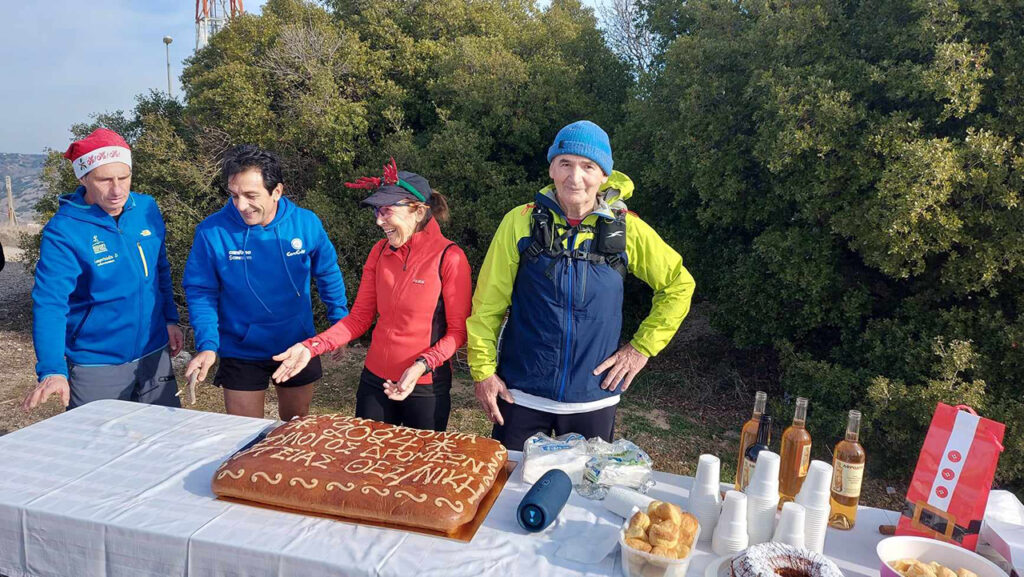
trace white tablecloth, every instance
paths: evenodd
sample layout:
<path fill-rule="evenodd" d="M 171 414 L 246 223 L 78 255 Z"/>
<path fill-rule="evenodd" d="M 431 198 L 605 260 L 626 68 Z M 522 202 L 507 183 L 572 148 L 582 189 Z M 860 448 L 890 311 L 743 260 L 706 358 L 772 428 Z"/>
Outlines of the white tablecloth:
<path fill-rule="evenodd" d="M 515 508 L 527 490 L 518 467 L 471 544 L 216 501 L 210 489 L 211 476 L 219 464 L 273 421 L 102 400 L 0 437 L 0 574 L 10 577 L 166 577 L 270 576 L 299 577 L 350 575 L 407 577 L 411 575 L 470 576 L 621 575 L 617 550 L 593 565 L 568 561 L 556 553 L 562 544 L 612 530 L 623 522 L 598 503 L 573 494 L 556 523 L 540 534 L 526 534 L 515 521 Z M 896 522 L 897 513 L 861 507 L 856 528 L 848 532 L 829 531 L 825 551 L 849 577 L 878 575 L 874 546 L 881 539 L 876 526 Z M 659 473 L 652 496 L 685 505 L 691 478 Z M 702 546 L 695 553 L 688 576 L 699 577 L 715 556 Z"/>

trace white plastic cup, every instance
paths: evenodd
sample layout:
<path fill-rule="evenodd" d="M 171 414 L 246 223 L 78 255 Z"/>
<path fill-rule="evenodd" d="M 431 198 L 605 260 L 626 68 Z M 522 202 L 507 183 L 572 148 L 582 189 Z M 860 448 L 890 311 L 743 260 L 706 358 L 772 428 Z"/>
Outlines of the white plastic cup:
<path fill-rule="evenodd" d="M 748 545 L 747 522 L 747 496 L 737 491 L 729 491 L 724 500 L 721 515 L 716 526 L 712 540 L 712 549 L 719 556 L 729 555 L 746 549 Z"/>
<path fill-rule="evenodd" d="M 756 495 L 747 495 L 747 520 L 748 544 L 753 545 L 766 542 L 771 539 L 775 525 L 775 521 L 779 498 L 777 493 L 770 497 L 764 497 Z"/>
<path fill-rule="evenodd" d="M 823 552 L 824 544 L 827 530 L 830 511 L 829 507 L 805 507 L 804 547 L 809 550 L 819 553 Z"/>
<path fill-rule="evenodd" d="M 814 460 L 809 464 L 808 473 L 798 494 L 795 501 L 807 508 L 816 508 L 829 507 L 830 500 L 830 493 L 833 470 L 831 464 L 818 460 Z"/>
<path fill-rule="evenodd" d="M 699 457 L 697 471 L 694 483 L 690 493 L 688 505 L 691 513 L 696 517 L 702 528 L 702 538 L 705 542 L 712 540 L 714 531 L 721 513 L 720 470 L 720 461 L 718 457 L 708 454 L 704 454 Z"/>
<path fill-rule="evenodd" d="M 631 518 L 634 507 L 642 511 L 647 511 L 649 505 L 654 499 L 628 488 L 614 486 L 610 488 L 605 498 L 602 502 L 606 508 L 619 516 L 627 519 Z"/>
<path fill-rule="evenodd" d="M 702 495 L 694 496 L 692 494 L 689 503 L 690 513 L 696 517 L 702 529 L 701 538 L 706 542 L 711 540 L 721 512 L 721 503 L 711 495 Z"/>
<path fill-rule="evenodd" d="M 793 502 L 788 502 L 783 505 L 778 525 L 775 530 L 772 541 L 787 544 L 799 548 L 805 548 L 805 510 L 803 506 Z"/>
<path fill-rule="evenodd" d="M 700 495 L 711 494 L 717 496 L 720 503 L 720 463 L 720 459 L 714 455 L 706 454 L 702 454 L 699 458 L 695 480 L 691 494 L 695 493 Z"/>
<path fill-rule="evenodd" d="M 757 460 L 751 481 L 745 491 L 748 496 L 753 495 L 767 497 L 774 495 L 777 500 L 778 494 L 779 475 L 780 465 L 780 456 L 774 452 L 763 450 L 757 455 Z"/>

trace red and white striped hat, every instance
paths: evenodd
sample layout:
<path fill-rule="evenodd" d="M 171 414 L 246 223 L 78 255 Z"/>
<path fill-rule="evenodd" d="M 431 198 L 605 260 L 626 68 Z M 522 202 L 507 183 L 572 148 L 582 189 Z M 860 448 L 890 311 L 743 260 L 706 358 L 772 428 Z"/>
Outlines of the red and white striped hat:
<path fill-rule="evenodd" d="M 76 178 L 81 178 L 86 174 L 99 166 L 114 162 L 122 162 L 131 167 L 131 151 L 127 143 L 120 135 L 113 131 L 105 128 L 100 128 L 95 130 L 83 139 L 72 143 L 63 156 L 71 160 Z"/>

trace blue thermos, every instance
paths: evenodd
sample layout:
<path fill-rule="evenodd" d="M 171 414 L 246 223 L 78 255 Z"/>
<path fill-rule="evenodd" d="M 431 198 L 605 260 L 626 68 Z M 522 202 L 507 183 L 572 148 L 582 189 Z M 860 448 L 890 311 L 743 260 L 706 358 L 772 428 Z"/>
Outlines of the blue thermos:
<path fill-rule="evenodd" d="M 552 469 L 545 473 L 526 494 L 518 506 L 517 517 L 520 526 L 524 529 L 531 532 L 539 532 L 549 526 L 557 517 L 567 501 L 572 491 L 572 484 L 568 475 L 560 469 Z"/>

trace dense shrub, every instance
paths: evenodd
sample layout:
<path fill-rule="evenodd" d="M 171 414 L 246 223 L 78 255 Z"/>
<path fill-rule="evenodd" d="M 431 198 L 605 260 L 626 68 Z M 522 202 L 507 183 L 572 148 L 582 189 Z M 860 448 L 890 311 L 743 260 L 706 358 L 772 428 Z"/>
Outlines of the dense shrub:
<path fill-rule="evenodd" d="M 1020 310 L 1024 295 L 1024 212 L 1020 206 L 1024 155 L 1017 137 L 1024 125 L 1019 95 L 1024 77 L 1024 56 L 1019 47 L 1021 2 L 981 0 L 969 3 L 892 0 L 790 2 L 711 0 L 685 2 L 654 0 L 648 5 L 651 26 L 660 34 L 659 71 L 632 106 L 628 128 L 619 132 L 646 193 L 637 202 L 674 243 L 685 248 L 704 296 L 716 303 L 715 323 L 743 346 L 773 346 L 781 357 L 784 391 L 811 397 L 811 423 L 824 449 L 840 437 L 847 408 L 865 412 L 864 437 L 879 469 L 902 474 L 913 465 L 936 401 L 966 403 L 1010 426 L 999 474 L 1003 480 L 1024 480 L 1024 433 L 1016 426 L 1024 418 Z"/>

